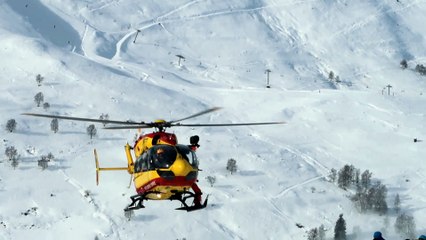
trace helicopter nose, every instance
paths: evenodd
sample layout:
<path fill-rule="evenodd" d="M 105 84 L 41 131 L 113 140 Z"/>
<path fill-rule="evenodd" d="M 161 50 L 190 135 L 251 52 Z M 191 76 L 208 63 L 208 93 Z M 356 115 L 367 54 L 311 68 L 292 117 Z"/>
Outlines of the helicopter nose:
<path fill-rule="evenodd" d="M 174 172 L 175 176 L 186 176 L 191 170 L 189 164 L 184 160 L 180 158 L 179 158 L 172 164 L 171 169 Z"/>

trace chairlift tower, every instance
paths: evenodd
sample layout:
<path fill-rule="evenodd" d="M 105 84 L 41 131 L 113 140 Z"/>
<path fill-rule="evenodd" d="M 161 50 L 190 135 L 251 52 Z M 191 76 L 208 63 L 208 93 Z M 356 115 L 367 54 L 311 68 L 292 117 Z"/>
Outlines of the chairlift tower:
<path fill-rule="evenodd" d="M 181 62 L 182 58 L 184 60 L 186 59 L 181 55 L 176 55 L 177 58 L 178 56 L 178 64 L 179 68 L 181 66 Z"/>
<path fill-rule="evenodd" d="M 271 71 L 272 70 L 269 69 L 265 70 L 266 75 L 267 74 L 266 84 L 266 88 L 270 88 L 269 77 Z"/>

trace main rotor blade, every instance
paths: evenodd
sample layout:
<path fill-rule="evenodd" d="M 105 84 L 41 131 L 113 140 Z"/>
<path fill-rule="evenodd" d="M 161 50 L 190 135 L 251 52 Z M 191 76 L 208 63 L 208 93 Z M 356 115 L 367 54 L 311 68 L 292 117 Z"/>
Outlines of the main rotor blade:
<path fill-rule="evenodd" d="M 178 123 L 170 125 L 172 126 L 176 126 L 191 127 L 214 127 L 219 126 L 217 127 L 224 126 L 240 126 L 259 125 L 269 125 L 282 124 L 286 124 L 286 122 L 258 122 L 256 123 L 232 123 L 226 124 L 228 123 L 218 124 L 184 124 Z"/>
<path fill-rule="evenodd" d="M 143 125 L 137 125 L 121 126 L 107 126 L 102 129 L 110 129 L 114 130 L 117 129 L 135 129 L 146 128 L 150 128 L 155 127 L 149 124 L 145 124 Z"/>
<path fill-rule="evenodd" d="M 149 123 L 142 125 L 119 126 L 107 126 L 103 128 L 105 129 L 134 129 L 143 128 L 162 127 L 166 128 L 171 127 L 212 127 L 233 126 L 239 126 L 260 125 L 271 125 L 282 124 L 286 124 L 286 122 L 257 122 L 255 123 L 236 123 L 210 124 L 186 124 L 178 123 L 172 124 L 168 123 L 164 125 L 158 125 L 155 123 Z"/>
<path fill-rule="evenodd" d="M 187 117 L 171 121 L 168 123 L 174 123 L 178 122 L 192 118 L 202 115 L 221 109 L 220 107 L 213 107 L 215 108 L 208 109 L 195 114 L 191 115 Z"/>
<path fill-rule="evenodd" d="M 37 117 L 52 118 L 68 120 L 82 121 L 89 122 L 95 122 L 102 123 L 107 124 L 105 123 L 120 124 L 126 124 L 130 125 L 139 124 L 145 124 L 142 122 L 135 122 L 125 121 L 105 120 L 88 118 L 72 117 L 56 115 L 41 114 L 33 113 L 22 113 L 22 115 L 32 116 Z"/>

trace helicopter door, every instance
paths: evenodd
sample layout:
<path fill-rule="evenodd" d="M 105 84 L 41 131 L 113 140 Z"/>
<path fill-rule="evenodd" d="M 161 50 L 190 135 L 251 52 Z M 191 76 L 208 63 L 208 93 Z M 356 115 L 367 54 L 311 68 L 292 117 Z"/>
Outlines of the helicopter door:
<path fill-rule="evenodd" d="M 142 154 L 136 161 L 135 166 L 135 172 L 142 172 L 150 170 L 149 157 L 148 151 L 147 151 L 143 153 Z"/>

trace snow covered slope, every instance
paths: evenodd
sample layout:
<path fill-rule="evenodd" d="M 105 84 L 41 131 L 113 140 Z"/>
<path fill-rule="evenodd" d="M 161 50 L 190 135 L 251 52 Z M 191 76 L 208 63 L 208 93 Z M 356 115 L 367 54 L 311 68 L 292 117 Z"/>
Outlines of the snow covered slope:
<path fill-rule="evenodd" d="M 0 149 L 0 239 L 185 239 L 306 239 L 306 231 L 322 224 L 328 229 L 327 238 L 332 239 L 336 219 L 342 212 L 347 224 L 347 232 L 354 239 L 368 239 L 375 230 L 383 230 L 386 239 L 400 239 L 393 226 L 396 216 L 392 208 L 386 216 L 359 213 L 348 198 L 350 193 L 325 180 L 332 168 L 339 169 L 347 164 L 373 172 L 373 178 L 387 185 L 390 209 L 396 194 L 401 196 L 403 210 L 414 217 L 417 224 L 416 234 L 425 234 L 426 146 L 426 78 L 413 70 L 417 64 L 426 64 L 426 33 L 424 29 L 426 0 L 318 1 L 285 1 L 261 0 L 207 1 L 191 0 L 160 1 L 110 0 L 89 1 L 79 0 L 5 0 L 0 2 L 0 123 L 2 129 Z M 187 122 L 226 123 L 256 121 L 287 121 L 283 126 L 204 128 L 173 128 L 181 143 L 188 142 L 190 136 L 197 134 L 201 139 L 198 155 L 201 161 L 200 186 L 205 194 L 210 194 L 208 209 L 190 213 L 175 211 L 177 203 L 166 201 L 150 201 L 128 222 L 122 212 L 134 192 L 133 187 L 127 188 L 129 177 L 126 173 L 102 173 L 100 187 L 95 184 L 93 149 L 97 149 L 103 166 L 121 166 L 125 164 L 124 145 L 134 140 L 135 132 L 130 130 L 108 131 L 98 125 L 98 135 L 92 140 L 85 134 L 88 123 L 59 121 L 59 133 L 50 132 L 50 120 L 21 116 L 24 111 L 96 118 L 105 113 L 118 120 L 151 121 L 158 118 L 177 119 L 219 105 L 223 110 Z M 13 169 L 3 153 L 8 146 L 16 147 L 20 155 L 19 166 Z M 56 158 L 44 172 L 37 165 L 37 161 L 50 151 Z M 41 91 L 51 107 L 46 110 L 34 104 L 34 95 Z M 224 169 L 229 158 L 237 159 L 238 173 L 231 175 Z M 5 132 L 6 121 L 13 118 L 18 122 L 15 133 Z M 327 79 L 331 70 L 341 79 L 340 83 Z M 45 77 L 42 86 L 38 87 L 35 78 L 38 73 Z M 212 188 L 206 180 L 205 176 L 215 176 L 217 180 Z M 265 88 L 267 69 L 271 70 L 270 77 L 271 88 Z M 403 71 L 398 64 L 405 58 L 409 67 Z M 186 57 L 179 65 L 177 54 Z M 387 84 L 392 86 L 388 96 Z M 415 138 L 425 141 L 414 143 Z"/>

